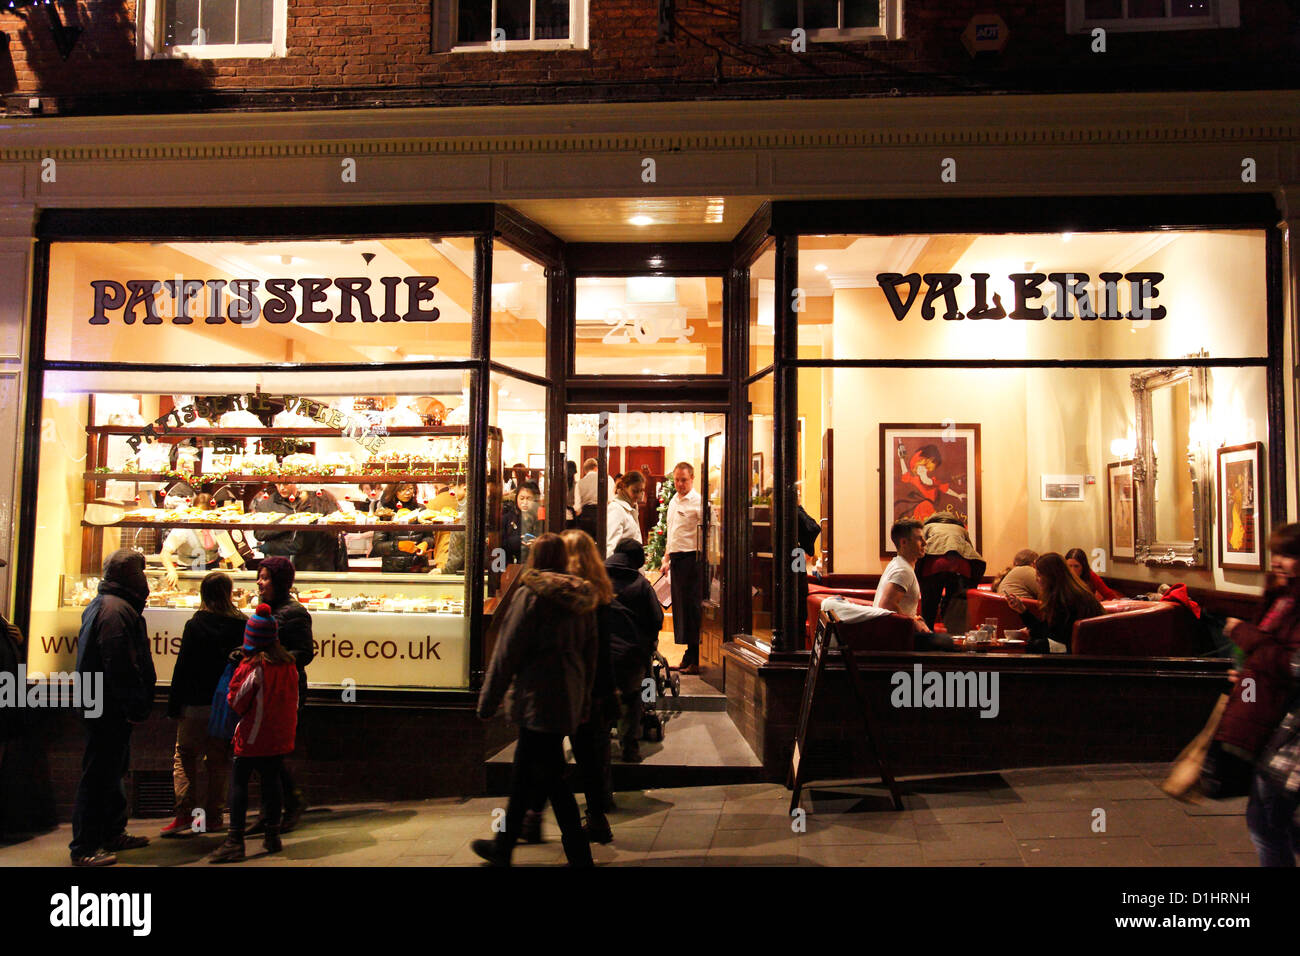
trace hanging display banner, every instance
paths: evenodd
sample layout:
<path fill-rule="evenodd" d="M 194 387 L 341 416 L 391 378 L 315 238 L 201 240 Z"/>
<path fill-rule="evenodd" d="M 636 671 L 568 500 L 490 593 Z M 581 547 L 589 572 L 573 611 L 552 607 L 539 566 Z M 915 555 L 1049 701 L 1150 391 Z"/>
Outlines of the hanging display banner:
<path fill-rule="evenodd" d="M 126 443 L 137 453 L 142 442 L 150 444 L 168 434 L 171 430 L 187 426 L 199 419 L 215 419 L 230 411 L 269 412 L 280 408 L 313 419 L 323 427 L 340 430 L 344 436 L 367 440 L 360 442 L 374 452 L 384 444 L 384 439 L 367 421 L 343 413 L 321 402 L 308 398 L 290 395 L 276 396 L 257 392 L 222 396 L 196 397 L 193 403 L 177 407 L 143 428 L 138 434 L 126 437 Z"/>
<path fill-rule="evenodd" d="M 94 313 L 88 321 L 93 325 L 109 324 L 109 311 L 121 310 L 122 323 L 130 325 L 137 321 L 137 308 L 144 306 L 143 325 L 159 325 L 165 321 L 158 308 L 159 296 L 170 296 L 169 315 L 173 324 L 194 324 L 190 304 L 206 305 L 205 324 L 252 324 L 260 317 L 271 323 L 361 322 L 435 322 L 440 315 L 437 307 L 421 308 L 421 304 L 433 299 L 437 276 L 381 277 L 377 283 L 382 286 L 383 312 L 375 313 L 370 294 L 372 279 L 364 277 L 335 278 L 267 279 L 264 284 L 255 279 L 183 279 L 94 280 L 90 283 L 94 292 Z M 339 312 L 320 308 L 331 288 L 339 290 Z M 406 313 L 397 312 L 400 287 L 406 285 Z"/>
<path fill-rule="evenodd" d="M 1007 277 L 1014 291 L 1014 303 L 1010 313 L 1005 309 L 999 294 L 993 293 L 991 306 L 988 300 L 988 273 L 973 273 L 973 307 L 964 314 L 957 307 L 957 290 L 964 280 L 960 273 L 907 274 L 881 273 L 875 276 L 897 320 L 902 321 L 911 310 L 924 283 L 926 290 L 921 306 L 921 317 L 928 321 L 936 317 L 935 301 L 943 300 L 945 320 L 974 320 L 1010 318 L 1014 320 L 1068 320 L 1077 317 L 1082 320 L 1161 320 L 1167 315 L 1165 306 L 1150 306 L 1148 302 L 1159 295 L 1157 287 L 1165 275 L 1155 272 L 1099 273 L 1095 310 L 1088 273 L 1011 273 Z M 1056 290 L 1055 310 L 1031 303 L 1043 295 L 1042 285 L 1048 281 Z M 1122 280 L 1130 283 L 1131 308 L 1127 313 L 1119 310 L 1119 284 Z M 907 287 L 907 299 L 900 297 L 899 287 Z"/>

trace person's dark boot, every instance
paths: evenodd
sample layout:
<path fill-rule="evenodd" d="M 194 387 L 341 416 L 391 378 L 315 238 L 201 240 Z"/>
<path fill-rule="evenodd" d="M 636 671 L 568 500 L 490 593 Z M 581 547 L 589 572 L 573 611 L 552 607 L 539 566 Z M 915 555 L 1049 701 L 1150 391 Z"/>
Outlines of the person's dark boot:
<path fill-rule="evenodd" d="M 266 826 L 264 817 L 259 816 L 257 820 L 250 826 L 246 829 L 245 834 L 248 836 L 254 836 L 263 834 Z"/>
<path fill-rule="evenodd" d="M 590 842 L 605 845 L 613 842 L 614 835 L 606 817 L 602 814 L 589 812 L 583 828 L 584 833 Z"/>
<path fill-rule="evenodd" d="M 491 865 L 495 867 L 511 867 L 512 848 L 507 845 L 503 837 L 499 835 L 495 840 L 480 839 L 472 841 L 470 845 L 472 851 Z"/>
<path fill-rule="evenodd" d="M 589 839 L 584 831 L 579 831 L 576 835 L 563 837 L 562 841 L 568 865 L 577 868 L 589 868 L 594 866 Z"/>
<path fill-rule="evenodd" d="M 283 819 L 279 831 L 286 834 L 297 828 L 301 817 L 307 808 L 307 802 L 301 790 L 295 788 L 286 803 Z"/>
<path fill-rule="evenodd" d="M 542 831 L 542 814 L 534 810 L 527 810 L 524 816 L 520 833 L 520 840 L 525 843 L 532 844 L 540 844 L 544 842 Z"/>
<path fill-rule="evenodd" d="M 245 851 L 244 833 L 232 827 L 229 831 L 225 842 L 209 858 L 209 863 L 217 864 L 239 862 L 244 861 L 246 856 Z"/>
<path fill-rule="evenodd" d="M 283 848 L 282 842 L 280 836 L 281 829 L 279 826 L 267 825 L 264 832 L 263 841 L 263 847 L 266 853 L 270 854 L 280 852 Z"/>

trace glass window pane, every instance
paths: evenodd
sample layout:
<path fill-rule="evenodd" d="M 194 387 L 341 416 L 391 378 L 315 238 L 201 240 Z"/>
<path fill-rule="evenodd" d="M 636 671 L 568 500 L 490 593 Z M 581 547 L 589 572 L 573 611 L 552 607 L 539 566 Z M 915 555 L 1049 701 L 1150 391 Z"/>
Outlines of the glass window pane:
<path fill-rule="evenodd" d="M 622 278 L 577 278 L 575 356 L 576 374 L 609 375 L 652 375 L 721 374 L 723 370 L 722 277 L 674 277 L 638 276 Z"/>
<path fill-rule="evenodd" d="M 1211 16 L 1213 12 L 1210 0 L 1173 0 L 1172 7 L 1172 13 L 1174 17 L 1206 17 Z"/>
<path fill-rule="evenodd" d="M 52 252 L 51 279 L 62 290 L 50 299 L 46 356 L 74 361 L 190 363 L 200 354 L 210 364 L 264 365 L 269 362 L 395 363 L 467 358 L 470 354 L 474 245 L 469 237 L 280 242 L 57 243 Z"/>
<path fill-rule="evenodd" d="M 561 39 L 568 38 L 570 34 L 570 0 L 536 0 L 536 39 Z"/>
<path fill-rule="evenodd" d="M 500 473 L 490 481 L 488 526 L 489 538 L 487 580 L 487 596 L 498 594 L 501 566 L 526 562 L 533 539 L 551 526 L 546 506 L 547 484 L 546 465 L 547 427 L 546 410 L 547 388 L 497 372 L 492 372 L 489 386 L 489 423 L 499 430 L 500 456 Z M 498 560 L 493 564 L 493 548 L 501 548 Z M 558 529 L 565 527 L 562 519 L 554 525 Z M 490 469 L 496 469 L 496 461 L 490 461 Z"/>
<path fill-rule="evenodd" d="M 268 43 L 272 42 L 273 10 L 274 4 L 273 0 L 240 0 L 238 8 L 238 43 Z"/>
<path fill-rule="evenodd" d="M 803 0 L 803 27 L 808 30 L 825 29 L 835 29 L 839 28 L 838 17 L 838 0 Z"/>
<path fill-rule="evenodd" d="M 1128 16 L 1133 19 L 1142 18 L 1163 18 L 1166 14 L 1166 0 L 1128 0 Z"/>
<path fill-rule="evenodd" d="M 1110 466 L 1135 458 L 1137 412 L 1131 376 L 1143 368 L 1098 369 L 799 369 L 799 415 L 804 424 L 798 469 L 804 507 L 812 517 L 830 520 L 830 535 L 818 545 L 830 548 L 834 575 L 878 575 L 892 556 L 887 526 L 898 518 L 946 514 L 963 520 L 990 577 L 1000 576 L 1021 549 L 1062 554 L 1078 547 L 1110 588 L 1130 599 L 1153 591 L 1172 572 L 1132 562 L 1132 495 L 1109 494 Z M 1208 369 L 1208 412 L 1198 421 L 1189 414 L 1186 392 L 1171 386 L 1152 390 L 1157 540 L 1187 540 L 1191 526 L 1189 449 L 1200 448 L 1213 471 L 1216 448 L 1269 440 L 1267 374 L 1263 368 Z M 1209 510 L 1224 509 L 1215 534 L 1227 549 L 1251 550 L 1252 514 L 1262 504 L 1263 484 L 1243 482 L 1226 502 L 1207 492 Z M 1264 584 L 1262 575 L 1223 574 L 1217 544 L 1213 540 L 1205 550 L 1210 568 L 1178 570 L 1177 577 L 1191 588 L 1222 589 L 1226 579 L 1244 591 Z M 948 630 L 977 627 L 982 621 L 963 619 L 964 607 L 948 623 Z M 972 426 L 979 426 L 979 469 L 972 468 Z M 755 399 L 755 451 L 760 451 L 758 405 Z M 832 454 L 823 456 L 826 431 L 832 431 Z M 1262 530 L 1282 519 L 1265 516 Z M 756 572 L 754 586 L 763 589 L 765 580 Z M 1072 487 L 1082 496 L 1065 501 Z M 1215 490 L 1220 479 L 1206 475 Z"/>
<path fill-rule="evenodd" d="M 491 357 L 493 361 L 539 376 L 546 376 L 547 284 L 546 269 L 540 264 L 498 241 L 494 243 L 492 266 L 491 302 Z"/>
<path fill-rule="evenodd" d="M 202 39 L 207 45 L 230 44 L 235 42 L 235 22 L 236 0 L 203 0 L 202 5 L 200 26 Z"/>
<path fill-rule="evenodd" d="M 458 26 L 457 41 L 463 43 L 474 43 L 487 42 L 492 39 L 491 14 L 491 0 L 458 0 Z"/>
<path fill-rule="evenodd" d="M 530 40 L 531 0 L 497 0 L 496 21 L 495 27 L 505 30 L 505 40 Z"/>
<path fill-rule="evenodd" d="M 774 276 L 776 257 L 773 245 L 769 244 L 750 267 L 749 288 L 749 374 L 755 374 L 773 363 L 774 345 L 775 280 Z"/>
<path fill-rule="evenodd" d="M 460 530 L 469 427 L 439 424 L 438 405 L 455 410 L 467 389 L 466 373 L 456 369 L 407 373 L 389 368 L 380 373 L 246 371 L 237 373 L 181 372 L 57 372 L 46 375 L 42 411 L 48 426 L 41 441 L 36 506 L 41 533 L 35 540 L 31 667 L 66 670 L 82 610 L 93 597 L 104 557 L 121 546 L 144 552 L 152 592 L 145 615 L 159 679 L 169 681 L 185 623 L 198 607 L 198 585 L 207 572 L 225 564 L 244 610 L 259 599 L 249 560 L 275 554 L 288 556 L 297 569 L 295 585 L 312 618 L 318 644 L 308 675 L 313 685 L 338 685 L 348 677 L 364 687 L 466 687 L 469 664 L 464 572 L 448 566 L 442 545 Z M 417 524 L 392 522 L 403 508 L 415 512 Z"/>
<path fill-rule="evenodd" d="M 880 27 L 880 0 L 843 0 L 844 18 L 844 28 L 849 29 L 857 28 Z"/>
<path fill-rule="evenodd" d="M 1267 355 L 1265 237 L 1261 230 L 1169 231 L 1139 233 L 886 236 L 801 236 L 798 286 L 804 290 L 804 310 L 799 313 L 800 350 L 817 349 L 826 358 L 1020 359 L 1133 358 L 1179 359 L 1203 349 L 1210 357 L 1261 357 Z M 933 285 L 921 276 L 938 276 Z M 889 262 L 892 273 L 876 265 Z M 1148 306 L 1152 319 L 1140 318 Z"/>
<path fill-rule="evenodd" d="M 798 26 L 797 13 L 797 0 L 762 0 L 760 30 L 790 30 Z"/>
<path fill-rule="evenodd" d="M 1085 0 L 1085 18 L 1090 19 L 1117 19 L 1123 16 L 1123 0 Z"/>
<path fill-rule="evenodd" d="M 196 42 L 195 32 L 198 28 L 198 0 L 167 0 L 165 11 L 165 45 L 170 46 L 192 44 Z"/>

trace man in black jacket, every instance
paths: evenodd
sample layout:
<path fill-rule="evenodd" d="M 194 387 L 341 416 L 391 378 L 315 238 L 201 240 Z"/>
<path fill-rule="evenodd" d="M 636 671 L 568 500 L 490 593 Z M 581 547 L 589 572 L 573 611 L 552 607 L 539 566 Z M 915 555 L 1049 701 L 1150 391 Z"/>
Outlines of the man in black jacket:
<path fill-rule="evenodd" d="M 296 574 L 293 565 L 287 558 L 277 556 L 264 559 L 259 568 L 257 582 L 260 600 L 270 605 L 277 624 L 279 641 L 294 657 L 299 675 L 297 734 L 301 735 L 303 724 L 303 708 L 307 693 L 306 667 L 314 658 L 314 646 L 311 617 L 308 611 L 289 594 Z M 294 829 L 307 806 L 303 792 L 295 786 L 286 759 L 281 765 L 281 781 L 284 798 L 284 815 L 280 830 L 282 835 Z M 260 818 L 245 833 L 252 836 L 263 831 L 265 822 Z"/>
<path fill-rule="evenodd" d="M 640 572 L 644 559 L 644 547 L 634 539 L 627 538 L 617 544 L 613 552 L 606 560 L 606 568 L 615 592 L 616 601 L 625 609 L 636 629 L 635 635 L 626 635 L 615 629 L 611 634 L 610 650 L 615 681 L 620 697 L 623 712 L 620 721 L 622 759 L 626 762 L 640 762 L 639 740 L 642 706 L 642 683 L 649 671 L 650 660 L 658 645 L 658 637 L 664 618 L 663 608 L 648 581 Z"/>
<path fill-rule="evenodd" d="M 143 612 L 149 593 L 143 554 L 127 549 L 113 551 L 104 564 L 97 597 L 84 611 L 78 642 L 78 679 L 86 686 L 102 686 L 99 715 L 87 710 L 85 717 L 87 744 L 73 811 L 73 838 L 69 846 L 74 866 L 106 866 L 116 862 L 115 852 L 146 846 L 149 839 L 125 833 L 128 811 L 124 778 L 129 766 L 129 747 L 132 724 L 146 721 L 153 700 L 156 678 Z"/>

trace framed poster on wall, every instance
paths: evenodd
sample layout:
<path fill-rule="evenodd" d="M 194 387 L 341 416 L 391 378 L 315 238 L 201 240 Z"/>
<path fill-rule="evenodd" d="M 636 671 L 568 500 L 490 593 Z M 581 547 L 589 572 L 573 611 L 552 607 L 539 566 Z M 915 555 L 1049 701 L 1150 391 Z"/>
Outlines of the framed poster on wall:
<path fill-rule="evenodd" d="M 1265 565 L 1265 550 L 1260 462 L 1263 451 L 1262 442 L 1221 447 L 1217 451 L 1217 532 L 1220 568 L 1262 571 Z"/>
<path fill-rule="evenodd" d="M 906 518 L 922 521 L 934 513 L 949 513 L 964 523 L 977 551 L 981 549 L 982 526 L 980 500 L 981 469 L 980 456 L 980 427 L 978 423 L 957 424 L 947 422 L 940 424 L 880 424 L 880 554 L 887 557 L 896 551 L 889 537 L 889 529 L 894 522 Z"/>
<path fill-rule="evenodd" d="M 1107 479 L 1110 553 L 1113 561 L 1131 563 L 1135 562 L 1135 531 L 1133 469 L 1134 461 L 1130 459 L 1107 464 Z"/>

